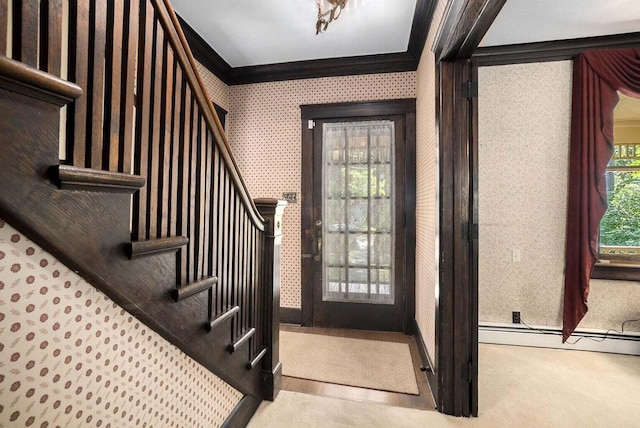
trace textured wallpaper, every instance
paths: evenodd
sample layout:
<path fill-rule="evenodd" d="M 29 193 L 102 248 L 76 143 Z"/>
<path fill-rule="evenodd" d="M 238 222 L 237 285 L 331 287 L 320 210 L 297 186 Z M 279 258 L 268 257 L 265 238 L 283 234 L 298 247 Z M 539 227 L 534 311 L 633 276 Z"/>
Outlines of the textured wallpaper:
<path fill-rule="evenodd" d="M 296 192 L 300 199 L 301 175 L 301 128 L 300 105 L 405 98 L 416 97 L 416 74 L 412 72 L 338 77 L 264 83 L 234 86 L 230 88 L 230 112 L 227 124 L 229 140 L 242 175 L 253 197 L 282 198 L 282 192 Z M 281 306 L 291 308 L 301 308 L 301 265 L 300 261 L 301 247 L 301 223 L 300 204 L 288 204 L 284 216 L 283 236 Z"/>
<path fill-rule="evenodd" d="M 417 170 L 416 231 L 417 235 L 416 250 L 416 319 L 431 358 L 435 358 L 435 312 L 436 304 L 435 297 L 438 271 L 437 270 L 438 256 L 437 252 L 438 178 L 436 126 L 435 81 L 435 59 L 431 48 L 447 2 L 442 0 L 437 4 L 431 29 L 429 33 L 417 72 L 417 155 L 416 166 Z"/>
<path fill-rule="evenodd" d="M 523 321 L 529 324 L 560 326 L 564 282 L 564 259 L 571 97 L 572 63 L 568 61 L 488 67 L 481 68 L 479 74 L 479 217 L 480 224 L 479 247 L 479 322 L 511 322 L 511 311 L 520 311 Z M 640 317 L 640 284 L 633 282 L 592 280 L 589 301 L 589 311 L 579 328 L 619 329 L 624 320 Z M 521 262 L 512 261 L 513 250 L 521 252 Z M 638 323 L 626 327 L 638 331 Z"/>
<path fill-rule="evenodd" d="M 45 251 L 0 219 L 0 427 L 28 426 L 41 427 L 207 427 L 220 426 L 243 396 L 136 319 Z"/>

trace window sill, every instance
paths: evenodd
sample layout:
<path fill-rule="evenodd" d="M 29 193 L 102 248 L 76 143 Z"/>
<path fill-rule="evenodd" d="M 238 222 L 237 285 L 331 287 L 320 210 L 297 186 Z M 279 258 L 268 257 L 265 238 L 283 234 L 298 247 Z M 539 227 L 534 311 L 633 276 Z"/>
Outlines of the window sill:
<path fill-rule="evenodd" d="M 634 281 L 640 281 L 640 265 L 634 265 L 636 266 L 604 263 L 597 263 L 594 267 L 591 275 L 591 279 L 619 280 Z"/>

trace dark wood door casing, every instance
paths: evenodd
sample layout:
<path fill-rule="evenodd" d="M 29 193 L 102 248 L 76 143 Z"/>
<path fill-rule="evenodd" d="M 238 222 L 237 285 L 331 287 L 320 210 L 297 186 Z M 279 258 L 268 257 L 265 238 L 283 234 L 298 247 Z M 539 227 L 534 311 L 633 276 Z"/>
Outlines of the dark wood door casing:
<path fill-rule="evenodd" d="M 436 336 L 434 374 L 429 375 L 439 411 L 458 416 L 478 416 L 477 393 L 478 370 L 477 365 L 477 324 L 478 312 L 477 279 L 477 200 L 477 98 L 477 86 L 467 84 L 468 78 L 477 74 L 477 64 L 468 62 L 506 0 L 449 0 L 433 48 L 436 60 L 436 119 L 440 157 L 440 183 L 439 187 L 440 205 L 440 269 L 439 296 L 436 305 Z"/>
<path fill-rule="evenodd" d="M 402 318 L 396 330 L 401 330 L 408 334 L 412 332 L 415 313 L 415 157 L 415 99 L 396 100 L 301 106 L 302 116 L 302 187 L 301 191 L 302 217 L 302 325 L 307 326 L 313 325 L 314 307 L 313 281 L 314 275 L 320 275 L 319 269 L 315 269 L 312 255 L 316 252 L 315 248 L 315 220 L 318 216 L 313 207 L 314 183 L 313 169 L 314 149 L 314 130 L 309 128 L 309 120 L 330 120 L 340 118 L 359 121 L 391 116 L 396 116 L 404 122 L 402 131 L 405 135 L 405 154 L 401 165 L 396 168 L 396 180 L 402 180 L 404 187 L 400 200 L 402 205 L 395 212 L 404 212 L 398 233 L 404 232 L 404 241 L 401 245 L 397 260 L 405 291 L 401 298 Z"/>
<path fill-rule="evenodd" d="M 453 62 L 440 62 L 437 69 L 440 154 L 440 256 L 438 312 L 436 316 L 436 363 L 438 406 L 441 412 L 458 416 L 477 416 L 477 310 L 478 304 L 477 257 L 477 99 L 474 95 L 473 82 L 477 82 L 477 65 L 466 59 Z"/>

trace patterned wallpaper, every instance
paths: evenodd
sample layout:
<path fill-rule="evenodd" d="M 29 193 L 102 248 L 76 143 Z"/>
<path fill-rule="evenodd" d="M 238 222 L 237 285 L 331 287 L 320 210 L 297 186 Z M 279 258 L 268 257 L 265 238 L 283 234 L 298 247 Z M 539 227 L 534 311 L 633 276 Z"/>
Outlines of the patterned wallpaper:
<path fill-rule="evenodd" d="M 560 326 L 564 281 L 564 258 L 571 96 L 572 63 L 568 61 L 546 63 L 485 67 L 479 70 L 479 219 L 480 223 L 479 258 L 479 322 L 511 322 L 511 311 L 520 311 L 523 321 L 529 324 Z M 619 329 L 625 319 L 639 318 L 640 284 L 633 282 L 592 280 L 589 301 L 589 311 L 579 327 L 598 329 Z M 511 261 L 513 249 L 521 251 L 522 262 Z M 640 331 L 638 323 L 626 327 Z"/>
<path fill-rule="evenodd" d="M 136 319 L 45 251 L 0 219 L 0 427 L 26 426 L 43 427 L 219 427 L 243 396 Z"/>
<path fill-rule="evenodd" d="M 429 33 L 417 72 L 417 158 L 416 162 L 417 174 L 416 226 L 417 230 L 416 255 L 416 319 L 431 358 L 435 358 L 435 320 L 437 272 L 437 230 L 438 202 L 437 198 L 438 178 L 436 127 L 435 82 L 435 59 L 431 48 L 447 2 L 440 0 L 434 13 L 433 24 Z"/>
<path fill-rule="evenodd" d="M 300 199 L 301 173 L 301 132 L 300 105 L 403 98 L 415 98 L 416 76 L 415 72 L 322 78 L 232 86 L 230 90 L 230 112 L 227 124 L 229 140 L 242 175 L 253 197 L 282 198 L 282 192 L 296 192 Z M 287 205 L 284 216 L 282 266 L 281 307 L 301 308 L 301 279 L 300 275 L 301 233 L 300 203 Z"/>
<path fill-rule="evenodd" d="M 206 67 L 196 60 L 196 67 L 203 81 L 211 100 L 229 113 L 229 87 L 210 71 Z"/>

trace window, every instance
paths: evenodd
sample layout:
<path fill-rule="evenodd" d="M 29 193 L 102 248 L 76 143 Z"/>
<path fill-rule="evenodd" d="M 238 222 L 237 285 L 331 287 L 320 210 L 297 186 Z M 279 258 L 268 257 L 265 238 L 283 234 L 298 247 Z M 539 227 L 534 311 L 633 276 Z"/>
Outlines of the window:
<path fill-rule="evenodd" d="M 629 269 L 640 268 L 640 100 L 620 95 L 620 101 L 614 112 L 614 153 L 607 167 L 606 174 L 608 208 L 600 224 L 599 255 L 599 263 L 594 271 L 602 271 L 600 276 L 592 276 L 611 279 L 631 279 Z M 627 274 L 619 278 L 619 274 L 626 270 Z"/>
<path fill-rule="evenodd" d="M 617 91 L 640 99 L 640 48 L 621 48 L 623 49 L 591 50 L 578 54 L 573 60 L 573 78 L 571 129 L 571 153 L 569 161 L 569 194 L 567 206 L 567 220 L 563 322 L 563 343 L 571 335 L 588 310 L 589 274 L 593 278 L 640 280 L 640 269 L 611 263 L 595 263 L 593 252 L 598 252 L 599 226 L 607 210 L 605 178 L 608 164 L 613 154 L 614 110 L 620 101 Z"/>

